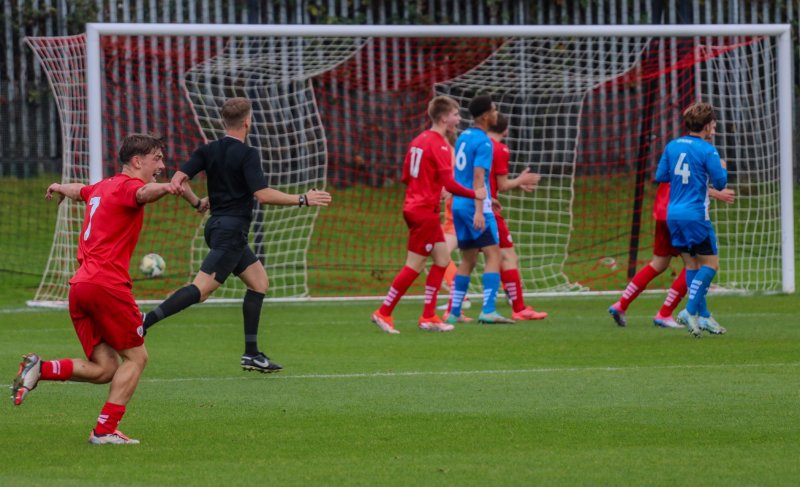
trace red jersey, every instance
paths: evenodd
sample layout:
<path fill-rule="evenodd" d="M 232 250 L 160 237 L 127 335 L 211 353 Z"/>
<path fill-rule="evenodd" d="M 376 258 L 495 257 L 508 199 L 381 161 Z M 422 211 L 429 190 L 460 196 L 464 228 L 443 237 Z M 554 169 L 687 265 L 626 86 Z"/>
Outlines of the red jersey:
<path fill-rule="evenodd" d="M 440 207 L 441 193 L 446 183 L 442 178 L 443 171 L 447 174 L 452 174 L 452 149 L 446 139 L 440 134 L 432 130 L 425 130 L 410 143 L 404 162 L 402 180 L 407 185 L 403 210 L 406 211 L 416 208 L 423 208 L 430 209 L 438 213 Z"/>
<path fill-rule="evenodd" d="M 132 255 L 138 240 L 143 223 L 144 207 L 136 202 L 136 191 L 146 184 L 142 180 L 120 174 L 94 184 L 83 187 L 80 192 L 80 196 L 87 204 L 84 220 L 79 238 L 77 257 L 80 266 L 69 283 L 88 282 L 107 287 L 132 287 L 132 281 L 128 271 Z"/>
<path fill-rule="evenodd" d="M 493 145 L 493 161 L 491 171 L 490 183 L 491 197 L 492 199 L 496 200 L 498 196 L 498 187 L 496 177 L 509 174 L 509 166 L 510 152 L 506 144 L 492 139 Z"/>
<path fill-rule="evenodd" d="M 658 183 L 653 213 L 653 218 L 657 220 L 667 221 L 667 207 L 669 203 L 670 195 L 670 183 Z"/>

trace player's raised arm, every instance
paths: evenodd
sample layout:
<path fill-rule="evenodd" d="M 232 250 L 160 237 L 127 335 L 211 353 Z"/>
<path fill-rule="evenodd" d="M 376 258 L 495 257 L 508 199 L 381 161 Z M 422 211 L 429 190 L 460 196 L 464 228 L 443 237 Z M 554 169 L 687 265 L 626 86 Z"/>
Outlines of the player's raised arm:
<path fill-rule="evenodd" d="M 54 194 L 58 195 L 59 199 L 58 203 L 60 204 L 66 196 L 67 197 L 75 201 L 82 200 L 80 193 L 81 189 L 86 185 L 82 183 L 68 183 L 64 184 L 60 183 L 52 183 L 46 190 L 45 198 L 48 200 L 52 199 Z"/>

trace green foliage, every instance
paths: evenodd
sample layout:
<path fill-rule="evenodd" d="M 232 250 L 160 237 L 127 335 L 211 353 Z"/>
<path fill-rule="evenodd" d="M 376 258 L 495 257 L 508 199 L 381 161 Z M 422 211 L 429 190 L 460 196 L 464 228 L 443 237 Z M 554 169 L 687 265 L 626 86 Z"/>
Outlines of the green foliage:
<path fill-rule="evenodd" d="M 92 22 L 97 18 L 98 11 L 96 2 L 89 0 L 71 0 L 68 4 L 67 24 L 69 32 L 73 34 L 81 33 L 85 31 L 85 23 Z"/>

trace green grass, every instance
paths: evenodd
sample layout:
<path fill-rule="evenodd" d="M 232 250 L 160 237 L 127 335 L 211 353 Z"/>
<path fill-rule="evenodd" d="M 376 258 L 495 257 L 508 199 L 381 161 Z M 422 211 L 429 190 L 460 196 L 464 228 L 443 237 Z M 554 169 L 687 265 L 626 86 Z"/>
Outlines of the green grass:
<path fill-rule="evenodd" d="M 270 298 L 301 294 L 307 285 L 312 296 L 383 295 L 405 257 L 407 232 L 401 214 L 403 192 L 401 187 L 377 188 L 355 186 L 345 189 L 332 189 L 334 205 L 319 210 L 307 256 L 307 281 L 303 281 L 302 255 L 279 243 L 291 238 L 307 238 L 295 225 L 297 215 L 311 216 L 307 209 L 285 208 L 269 210 L 265 216 L 268 247 L 266 261 L 272 284 Z M 614 194 L 617 187 L 630 188 L 633 184 L 599 178 L 579 178 L 577 193 L 588 192 L 591 185 L 602 201 L 576 200 L 570 238 L 556 236 L 556 226 L 569 223 L 550 208 L 554 194 L 564 191 L 552 185 L 537 192 L 535 197 L 517 201 L 515 209 L 505 197 L 508 220 L 515 220 L 514 234 L 523 280 L 528 290 L 563 288 L 569 281 L 596 290 L 615 290 L 626 286 L 630 219 L 630 194 Z M 0 253 L 5 256 L 0 266 L 0 306 L 19 306 L 33 297 L 50 254 L 57 206 L 41 197 L 48 183 L 57 176 L 45 175 L 30 179 L 0 178 Z M 199 223 L 198 217 L 182 200 L 166 200 L 147 207 L 145 227 L 133 258 L 131 271 L 138 299 L 163 299 L 169 292 L 189 281 L 197 270 L 191 266 L 189 248 Z M 734 223 L 716 225 L 721 242 L 721 271 L 715 282 L 732 288 L 756 281 L 778 283 L 779 263 L 775 258 L 781 245 L 774 230 L 762 226 L 762 219 L 743 212 L 760 198 L 749 189 L 733 206 L 716 210 L 735 213 L 725 217 Z M 142 256 L 153 251 L 165 257 L 168 272 L 160 279 L 146 279 L 136 269 Z M 652 221 L 646 206 L 637 269 L 651 259 Z M 657 278 L 650 287 L 668 287 L 681 265 L 675 262 L 672 271 Z M 199 234 L 194 258 L 202 260 L 204 244 Z M 800 186 L 795 187 L 795 212 L 800 216 Z M 559 273 L 565 246 L 569 257 L 563 268 L 567 278 Z M 647 184 L 645 201 L 652 201 L 652 186 Z M 602 264 L 608 257 L 616 259 L 616 267 Z M 422 293 L 422 281 L 410 292 Z M 764 239 L 763 246 L 753 246 L 754 239 Z M 795 225 L 795 233 L 800 236 L 800 225 Z M 551 221 L 543 216 L 548 209 Z M 757 252 L 769 253 L 769 259 Z M 240 295 L 234 289 L 229 296 Z M 800 257 L 800 243 L 795 255 Z"/>
<path fill-rule="evenodd" d="M 70 383 L 42 383 L 18 409 L 3 400 L 0 469 L 0 485 L 119 486 L 184 485 L 728 485 L 795 485 L 800 471 L 800 317 L 795 296 L 711 297 L 709 303 L 729 334 L 695 340 L 684 331 L 656 329 L 649 321 L 663 296 L 646 294 L 630 308 L 628 328 L 615 327 L 605 311 L 611 298 L 540 298 L 534 304 L 552 314 L 544 322 L 492 327 L 464 324 L 451 334 L 422 333 L 414 329 L 421 302 L 402 302 L 395 313 L 400 336 L 383 335 L 367 320 L 375 302 L 332 304 L 265 304 L 260 342 L 267 353 L 286 367 L 280 374 L 265 376 L 238 370 L 242 336 L 239 307 L 197 306 L 155 326 L 146 340 L 151 359 L 121 429 L 142 442 L 141 446 L 93 447 L 85 443 L 108 387 Z M 48 358 L 81 355 L 66 311 L 5 311 L 0 320 L 0 360 L 8 385 L 21 353 L 34 350 Z"/>

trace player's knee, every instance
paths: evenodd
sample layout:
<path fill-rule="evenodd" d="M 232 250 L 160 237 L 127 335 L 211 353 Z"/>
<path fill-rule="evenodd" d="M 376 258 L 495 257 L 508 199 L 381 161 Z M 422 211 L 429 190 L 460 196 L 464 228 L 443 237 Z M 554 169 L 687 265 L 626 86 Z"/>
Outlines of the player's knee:
<path fill-rule="evenodd" d="M 517 268 L 518 264 L 518 259 L 516 254 L 503 252 L 502 255 L 502 269 L 513 269 Z"/>
<path fill-rule="evenodd" d="M 142 350 L 141 354 L 137 354 L 137 362 L 143 370 L 145 368 L 149 360 L 149 355 L 147 351 L 146 350 Z"/>
<path fill-rule="evenodd" d="M 100 373 L 96 377 L 91 380 L 92 383 L 99 384 L 106 384 L 110 382 L 113 378 L 118 368 L 118 364 L 108 364 L 102 368 Z"/>

